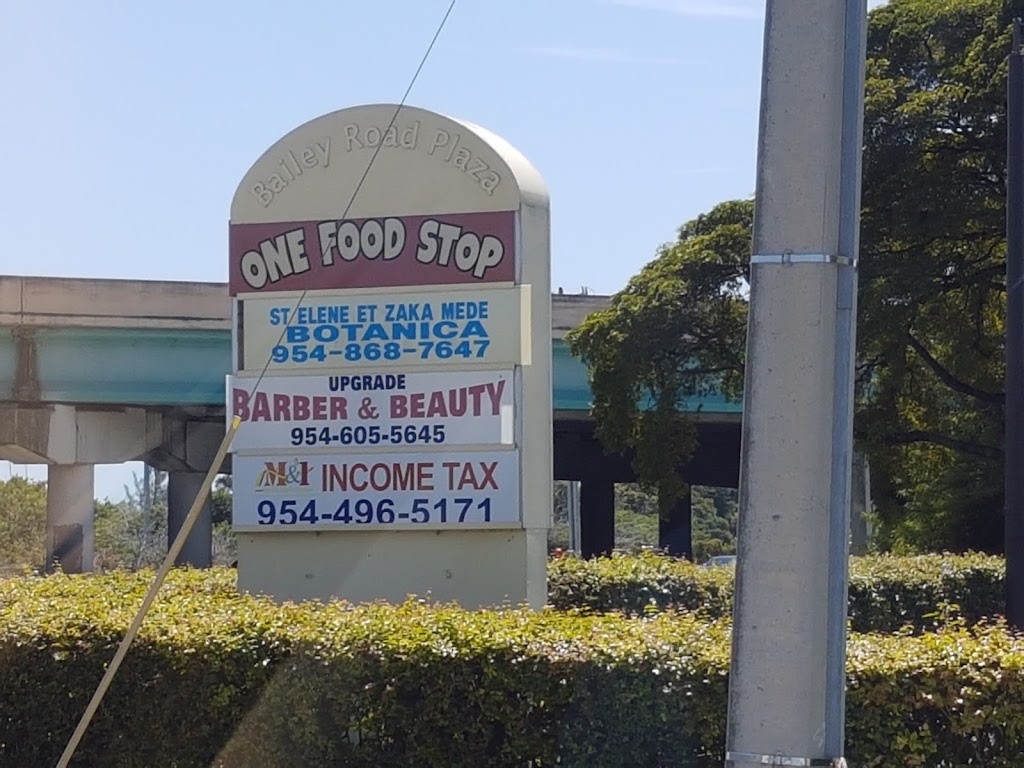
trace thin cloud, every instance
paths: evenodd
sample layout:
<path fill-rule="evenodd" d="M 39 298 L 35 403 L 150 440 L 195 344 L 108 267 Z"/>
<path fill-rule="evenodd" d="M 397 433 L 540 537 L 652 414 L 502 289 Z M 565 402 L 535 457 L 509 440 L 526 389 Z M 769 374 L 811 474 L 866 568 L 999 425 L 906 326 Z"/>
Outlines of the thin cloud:
<path fill-rule="evenodd" d="M 679 15 L 712 18 L 751 19 L 763 19 L 764 3 L 757 0 L 609 0 L 614 4 L 641 9 L 669 12 Z"/>
<path fill-rule="evenodd" d="M 721 174 L 733 171 L 736 169 L 725 167 L 696 167 L 692 168 L 686 168 L 674 170 L 669 170 L 665 175 L 669 177 L 674 177 L 717 174 Z"/>
<path fill-rule="evenodd" d="M 757 20 L 764 19 L 765 0 L 605 0 L 613 4 L 640 9 L 668 12 L 679 15 L 694 17 Z M 887 4 L 888 0 L 868 0 L 868 9 Z"/>
<path fill-rule="evenodd" d="M 531 47 L 527 51 L 534 55 L 584 61 L 629 64 L 676 64 L 681 63 L 681 59 L 669 57 L 653 57 L 640 55 L 618 49 L 552 46 Z"/>

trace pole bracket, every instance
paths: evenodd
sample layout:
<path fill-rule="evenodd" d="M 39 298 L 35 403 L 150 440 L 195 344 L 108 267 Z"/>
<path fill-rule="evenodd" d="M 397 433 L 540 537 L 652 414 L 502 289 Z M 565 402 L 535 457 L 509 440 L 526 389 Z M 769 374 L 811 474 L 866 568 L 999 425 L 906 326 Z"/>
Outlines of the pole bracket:
<path fill-rule="evenodd" d="M 781 264 L 814 263 L 823 264 L 832 263 L 842 266 L 858 266 L 854 258 L 832 254 L 814 253 L 795 253 L 790 250 L 779 254 L 753 254 L 750 261 L 751 265 L 762 264 Z"/>
<path fill-rule="evenodd" d="M 786 756 L 779 754 L 758 754 L 742 752 L 727 752 L 725 759 L 728 764 L 737 765 L 755 765 L 778 766 L 837 768 L 848 768 L 844 757 L 832 758 L 813 758 Z"/>

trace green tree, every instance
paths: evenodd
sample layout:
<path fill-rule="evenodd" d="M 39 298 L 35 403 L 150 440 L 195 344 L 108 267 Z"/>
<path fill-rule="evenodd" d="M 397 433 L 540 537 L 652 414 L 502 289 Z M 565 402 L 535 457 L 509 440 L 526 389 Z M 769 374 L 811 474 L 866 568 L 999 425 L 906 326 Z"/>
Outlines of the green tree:
<path fill-rule="evenodd" d="M 123 568 L 133 570 L 142 567 L 160 565 L 167 552 L 167 473 L 154 471 L 150 483 L 133 472 L 133 489 L 125 488 L 125 500 L 115 503 L 107 501 L 96 504 L 95 531 L 96 538 L 95 547 L 99 564 L 104 568 Z"/>
<path fill-rule="evenodd" d="M 681 227 L 677 241 L 661 248 L 656 259 L 644 267 L 612 301 L 609 308 L 592 314 L 566 337 L 571 350 L 588 365 L 598 434 L 608 451 L 634 452 L 634 466 L 641 488 L 658 493 L 661 513 L 665 515 L 686 487 L 676 470 L 696 449 L 696 431 L 684 412 L 686 401 L 720 390 L 738 397 L 742 387 L 742 362 L 746 315 L 744 292 L 747 284 L 753 201 L 729 201 Z"/>
<path fill-rule="evenodd" d="M 856 436 L 871 459 L 879 544 L 884 548 L 1002 551 L 1002 467 L 1005 281 L 1005 94 L 1011 18 L 1024 14 L 1024 2 L 999 0 L 894 0 L 869 14 L 858 344 Z M 715 385 L 734 395 L 742 381 L 746 307 L 743 292 L 750 249 L 753 203 L 732 200 L 691 222 L 614 298 L 610 309 L 594 314 L 568 337 L 572 350 L 589 366 L 599 433 L 608 450 L 636 450 L 636 468 L 646 485 L 675 495 L 682 486 L 673 469 L 694 450 L 693 428 L 677 407 L 688 396 Z"/>
<path fill-rule="evenodd" d="M 621 483 L 615 485 L 616 509 L 621 512 L 625 511 L 638 515 L 657 516 L 658 512 L 657 498 L 644 490 L 637 484 Z"/>
<path fill-rule="evenodd" d="M 645 548 L 657 547 L 659 542 L 658 509 L 657 497 L 647 492 L 637 484 L 627 483 L 617 483 L 615 487 L 615 545 L 618 550 L 635 551 Z"/>
<path fill-rule="evenodd" d="M 703 487 L 693 487 L 692 492 L 692 536 L 695 562 L 701 562 L 715 555 L 735 553 L 737 525 L 737 495 L 734 489 Z"/>
<path fill-rule="evenodd" d="M 27 566 L 41 566 L 45 560 L 46 514 L 46 484 L 18 476 L 13 476 L 8 480 L 0 482 L 0 570 L 17 570 Z"/>
<path fill-rule="evenodd" d="M 232 514 L 232 475 L 219 475 L 215 480 L 210 493 L 211 517 L 213 525 L 212 546 L 212 557 L 215 565 L 227 565 L 235 561 L 237 557 L 237 538 L 231 526 Z"/>
<path fill-rule="evenodd" d="M 553 489 L 552 527 L 549 531 L 548 542 L 548 551 L 550 555 L 557 549 L 567 550 L 570 543 L 568 506 L 569 495 L 568 490 L 568 481 L 555 481 Z"/>
<path fill-rule="evenodd" d="M 219 475 L 215 480 L 210 494 L 211 514 L 214 526 L 230 525 L 232 514 L 232 487 L 230 475 Z"/>
<path fill-rule="evenodd" d="M 1005 283 L 1005 99 L 1010 18 L 1022 8 L 997 0 L 899 0 L 874 11 L 869 25 L 859 343 L 861 400 L 856 429 L 871 458 L 881 546 L 899 549 L 945 548 L 1002 551 L 1003 468 L 1002 464 Z"/>

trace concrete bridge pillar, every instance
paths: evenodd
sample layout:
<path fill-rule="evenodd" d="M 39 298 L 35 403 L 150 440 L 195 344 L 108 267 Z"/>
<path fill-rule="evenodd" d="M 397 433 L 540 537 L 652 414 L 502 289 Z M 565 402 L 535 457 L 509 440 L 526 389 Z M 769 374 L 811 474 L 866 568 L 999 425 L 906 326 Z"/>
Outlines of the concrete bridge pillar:
<path fill-rule="evenodd" d="M 47 496 L 47 569 L 51 570 L 56 562 L 65 573 L 80 573 L 93 571 L 94 549 L 94 466 L 90 464 L 49 464 L 48 469 Z"/>
<path fill-rule="evenodd" d="M 588 558 L 610 555 L 615 545 L 615 481 L 596 473 L 592 473 L 582 479 L 580 485 L 581 527 L 581 553 L 583 557 Z"/>
<path fill-rule="evenodd" d="M 684 494 L 674 504 L 667 519 L 659 519 L 659 548 L 664 550 L 670 555 L 693 560 L 692 537 L 692 488 L 688 485 Z"/>
<path fill-rule="evenodd" d="M 870 544 L 872 531 L 868 516 L 872 510 L 872 504 L 870 488 L 870 473 L 868 459 L 862 452 L 855 452 L 853 462 L 851 493 L 851 507 L 850 516 L 851 536 L 850 553 L 856 555 L 862 555 L 868 552 Z"/>
<path fill-rule="evenodd" d="M 224 436 L 225 427 L 223 421 L 194 421 L 185 413 L 164 415 L 162 440 L 158 446 L 144 457 L 150 465 L 168 472 L 168 547 L 172 544 L 183 524 L 200 489 Z M 206 569 L 212 565 L 212 503 L 208 498 L 182 550 L 175 561 L 175 565 L 187 565 Z"/>
<path fill-rule="evenodd" d="M 201 489 L 205 476 L 204 472 L 184 471 L 169 471 L 168 476 L 168 547 L 170 547 L 180 531 L 191 508 Z M 180 566 L 187 565 L 199 568 L 208 568 L 212 566 L 212 514 L 211 501 L 208 497 L 181 551 L 175 561 L 175 565 Z"/>
<path fill-rule="evenodd" d="M 118 463 L 134 460 L 159 443 L 161 435 L 161 414 L 140 408 L 112 409 L 108 407 L 90 408 L 86 406 L 6 403 L 0 406 L 0 458 L 22 463 L 46 464 L 48 468 L 47 511 L 47 570 L 56 563 L 67 573 L 92 572 L 94 559 L 94 465 L 98 463 Z"/>

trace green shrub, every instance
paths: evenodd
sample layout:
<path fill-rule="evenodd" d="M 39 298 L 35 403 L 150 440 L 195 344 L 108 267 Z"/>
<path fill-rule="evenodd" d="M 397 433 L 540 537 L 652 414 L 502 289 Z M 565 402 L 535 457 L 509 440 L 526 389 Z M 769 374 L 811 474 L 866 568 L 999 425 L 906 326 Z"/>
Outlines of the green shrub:
<path fill-rule="evenodd" d="M 719 663 L 704 659 L 703 647 L 718 651 L 728 643 L 722 628 L 667 614 L 646 622 L 548 611 L 538 614 L 522 611 L 469 613 L 410 602 L 402 606 L 286 605 L 235 595 L 225 573 L 176 572 L 155 606 L 80 747 L 76 766 L 421 766 L 501 766 L 552 765 L 558 756 L 567 765 L 621 765 L 700 764 L 705 702 L 724 700 L 724 680 L 706 673 Z M 150 572 L 144 574 L 9 580 L 0 592 L 0 765 L 53 766 L 142 598 Z M 681 733 L 664 724 L 680 718 L 694 726 Z"/>
<path fill-rule="evenodd" d="M 853 631 L 892 633 L 908 625 L 918 631 L 935 627 L 937 610 L 944 604 L 957 605 L 961 615 L 969 624 L 1001 615 L 1004 603 L 1004 560 L 993 556 L 973 554 L 960 556 L 928 555 L 913 557 L 873 556 L 850 558 L 849 614 Z M 562 610 L 575 609 L 588 612 L 622 612 L 635 615 L 671 608 L 698 612 L 711 619 L 731 616 L 734 572 L 729 568 L 705 568 L 653 552 L 588 559 L 566 557 L 553 561 L 549 568 L 549 604 Z"/>
<path fill-rule="evenodd" d="M 937 620 L 936 612 L 944 604 L 956 606 L 960 616 L 970 625 L 985 619 L 1002 616 L 1005 606 L 1005 561 L 1001 558 L 982 554 L 954 555 L 931 554 L 910 557 L 876 556 L 852 558 L 850 572 L 850 615 L 854 631 L 890 633 L 909 626 L 918 631 L 934 627 Z"/>
<path fill-rule="evenodd" d="M 728 615 L 731 610 L 733 587 L 733 571 L 725 568 L 706 569 L 684 560 L 672 558 L 649 551 L 585 560 L 577 557 L 567 556 L 551 561 L 548 570 L 549 605 L 560 610 L 576 609 L 587 612 L 620 612 L 636 615 L 672 608 L 684 611 L 700 613 L 709 618 L 718 618 Z"/>
<path fill-rule="evenodd" d="M 847 752 L 850 764 L 870 768 L 878 766 L 1020 766 L 1024 743 L 1024 638 L 1011 636 L 1001 625 L 980 624 L 968 629 L 954 622 L 936 632 L 917 635 L 852 635 L 848 647 Z"/>
<path fill-rule="evenodd" d="M 527 766 L 713 766 L 722 764 L 729 655 L 729 624 L 666 612 L 643 618 L 544 611 L 468 612 L 411 601 L 401 606 L 283 605 L 234 593 L 233 571 L 174 571 L 76 754 L 74 765 L 101 768 L 254 768 L 307 765 L 523 768 Z M 951 625 L 925 636 L 854 635 L 850 642 L 847 757 L 856 766 L 1019 765 L 1024 723 L 1024 639 L 1014 639 L 1000 627 Z M 152 572 L 91 577 L 20 578 L 0 583 L 0 764 L 13 767 L 54 765 L 147 589 Z"/>

